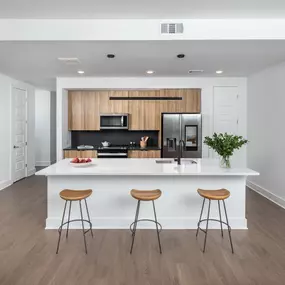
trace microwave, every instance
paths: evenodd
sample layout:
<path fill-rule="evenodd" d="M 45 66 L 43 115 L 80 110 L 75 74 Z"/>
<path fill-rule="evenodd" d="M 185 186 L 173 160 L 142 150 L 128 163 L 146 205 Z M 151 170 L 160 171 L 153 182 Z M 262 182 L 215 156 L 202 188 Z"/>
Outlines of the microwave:
<path fill-rule="evenodd" d="M 129 125 L 129 114 L 101 114 L 100 117 L 100 129 L 104 130 L 105 129 L 128 129 Z"/>

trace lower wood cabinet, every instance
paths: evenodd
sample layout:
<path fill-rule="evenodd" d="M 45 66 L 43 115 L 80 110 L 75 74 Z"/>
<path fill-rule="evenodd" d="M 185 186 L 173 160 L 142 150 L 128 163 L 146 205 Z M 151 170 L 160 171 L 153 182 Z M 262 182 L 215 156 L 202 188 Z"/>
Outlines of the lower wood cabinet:
<path fill-rule="evenodd" d="M 131 158 L 160 158 L 161 156 L 161 151 L 159 150 L 132 150 L 128 151 L 128 157 Z"/>
<path fill-rule="evenodd" d="M 79 158 L 97 158 L 97 151 L 95 150 L 64 150 L 64 158 L 74 158 L 78 157 Z"/>

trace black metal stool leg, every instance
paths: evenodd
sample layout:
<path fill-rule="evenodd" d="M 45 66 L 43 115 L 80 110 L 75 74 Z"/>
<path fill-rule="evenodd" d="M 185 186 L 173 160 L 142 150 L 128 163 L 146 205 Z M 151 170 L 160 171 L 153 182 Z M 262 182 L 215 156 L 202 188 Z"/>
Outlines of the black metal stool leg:
<path fill-rule="evenodd" d="M 59 235 L 57 247 L 56 254 L 58 254 L 59 248 L 61 237 L 62 228 L 64 220 L 66 208 L 67 202 L 66 200 L 65 203 L 63 214 L 60 228 L 59 233 Z"/>
<path fill-rule="evenodd" d="M 203 211 L 204 209 L 205 199 L 204 197 L 202 207 L 199 220 L 197 225 L 196 238 L 197 238 L 199 231 L 200 222 L 202 217 Z"/>
<path fill-rule="evenodd" d="M 90 218 L 89 212 L 86 199 L 84 199 L 87 213 L 88 219 L 90 223 L 90 228 L 92 237 L 93 239 L 93 235 L 92 224 Z"/>
<path fill-rule="evenodd" d="M 222 238 L 223 236 L 223 229 L 222 224 L 221 213 L 220 204 L 220 200 L 218 200 L 219 215 L 220 219 L 221 234 Z"/>
<path fill-rule="evenodd" d="M 85 232 L 84 225 L 83 216 L 82 209 L 81 200 L 79 200 L 80 210 L 81 218 L 82 226 L 82 230 L 84 241 L 85 249 L 86 255 L 87 253 L 87 248 L 86 241 Z"/>
<path fill-rule="evenodd" d="M 71 211 L 72 201 L 70 201 L 69 206 L 68 222 L 67 225 L 66 238 L 68 238 L 69 226 L 70 221 L 70 217 Z"/>
<path fill-rule="evenodd" d="M 130 252 L 131 255 L 132 253 L 133 247 L 135 238 L 137 223 L 139 214 L 140 204 L 140 202 L 142 201 L 138 200 L 136 212 L 134 224 L 134 228 L 132 232 L 132 242 Z"/>
<path fill-rule="evenodd" d="M 206 228 L 204 241 L 204 245 L 203 252 L 205 252 L 207 238 L 208 228 L 209 218 L 210 214 L 211 200 L 209 199 L 208 213 L 207 218 Z"/>
<path fill-rule="evenodd" d="M 158 242 L 159 246 L 160 254 L 162 254 L 161 244 L 160 240 L 160 236 L 158 228 L 157 219 L 155 206 L 154 201 L 152 201 L 154 214 L 156 227 L 157 233 Z"/>
<path fill-rule="evenodd" d="M 223 200 L 224 209 L 225 213 L 226 220 L 228 228 L 229 238 L 231 246 L 232 252 L 233 254 L 234 252 L 233 245 L 231 235 L 231 230 L 229 224 L 227 213 L 226 207 L 225 205 L 225 201 Z"/>

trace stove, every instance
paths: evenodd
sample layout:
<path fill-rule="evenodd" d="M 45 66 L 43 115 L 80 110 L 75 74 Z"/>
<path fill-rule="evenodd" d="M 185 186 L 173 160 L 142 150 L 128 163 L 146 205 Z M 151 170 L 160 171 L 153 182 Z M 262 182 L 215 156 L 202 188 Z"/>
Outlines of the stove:
<path fill-rule="evenodd" d="M 128 156 L 128 150 L 127 146 L 117 145 L 113 145 L 109 147 L 104 147 L 102 146 L 97 149 L 97 154 L 98 158 L 127 158 Z"/>

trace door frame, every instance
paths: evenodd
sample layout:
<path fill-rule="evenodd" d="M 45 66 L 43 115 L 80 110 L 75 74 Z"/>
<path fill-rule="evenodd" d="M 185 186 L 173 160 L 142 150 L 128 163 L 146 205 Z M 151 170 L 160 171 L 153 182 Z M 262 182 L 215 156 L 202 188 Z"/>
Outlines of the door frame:
<path fill-rule="evenodd" d="M 11 110 L 10 119 L 11 117 L 10 123 L 11 121 L 10 127 L 11 131 L 10 138 L 10 166 L 11 178 L 13 184 L 15 181 L 15 173 L 14 169 L 15 165 L 15 159 L 14 150 L 13 145 L 14 147 L 15 133 L 15 111 L 14 109 L 15 105 L 14 95 L 12 90 L 17 89 L 25 92 L 25 122 L 26 120 L 25 127 L 25 138 L 26 142 L 25 149 L 25 162 L 24 160 L 25 166 L 25 179 L 28 175 L 28 165 L 27 167 L 28 159 L 28 150 L 27 146 L 28 142 L 28 96 L 28 90 L 25 88 L 12 84 L 11 87 L 11 99 L 10 112 Z"/>

